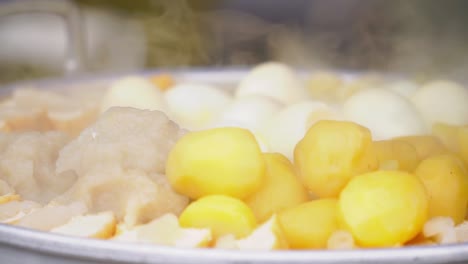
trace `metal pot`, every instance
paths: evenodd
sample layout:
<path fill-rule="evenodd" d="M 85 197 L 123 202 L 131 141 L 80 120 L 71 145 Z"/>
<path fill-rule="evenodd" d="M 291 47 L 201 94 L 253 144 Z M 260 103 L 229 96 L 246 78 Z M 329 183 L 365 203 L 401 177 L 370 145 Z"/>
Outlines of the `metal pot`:
<path fill-rule="evenodd" d="M 276 263 L 303 264 L 363 264 L 392 263 L 405 264 L 468 263 L 468 243 L 452 245 L 408 247 L 404 248 L 382 249 L 373 249 L 342 251 L 320 250 L 296 251 L 257 252 L 243 251 L 231 251 L 208 249 L 178 249 L 152 245 L 130 244 L 118 242 L 70 237 L 0 224 L 0 264 L 37 264 L 41 263 L 56 264 L 105 264 L 120 263 L 187 264 L 191 263 L 218 264 L 272 264 Z M 227 88 L 232 87 L 248 72 L 242 69 L 180 69 L 171 71 L 177 81 L 191 80 L 191 81 L 208 83 Z M 7 87 L 4 92 L 26 85 L 44 89 L 78 89 L 83 86 L 104 87 L 117 76 L 109 76 L 56 79 L 25 83 Z M 156 74 L 155 70 L 141 73 L 141 75 Z"/>

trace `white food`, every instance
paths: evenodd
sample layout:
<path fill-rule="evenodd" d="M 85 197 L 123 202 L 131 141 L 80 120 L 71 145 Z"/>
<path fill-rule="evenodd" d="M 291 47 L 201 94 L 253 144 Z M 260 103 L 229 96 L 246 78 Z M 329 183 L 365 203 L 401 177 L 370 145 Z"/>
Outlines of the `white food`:
<path fill-rule="evenodd" d="M 303 137 L 309 128 L 316 122 L 323 119 L 329 119 L 333 120 L 340 119 L 339 114 L 326 104 L 321 102 L 316 102 L 308 101 L 290 105 L 281 111 L 271 119 L 267 123 L 262 131 L 265 136 L 268 145 L 271 149 L 271 151 L 280 153 L 292 160 L 295 146 Z"/>
<path fill-rule="evenodd" d="M 395 81 L 390 83 L 383 88 L 385 88 L 390 90 L 406 98 L 411 98 L 414 94 L 420 87 L 419 85 L 414 82 L 407 80 L 398 80 L 400 81 Z"/>
<path fill-rule="evenodd" d="M 146 78 L 134 76 L 130 76 L 118 80 L 112 84 L 105 94 L 101 104 L 101 113 L 112 107 L 131 107 L 146 110 L 157 110 L 164 111 L 165 107 L 162 92 L 148 80 Z"/>
<path fill-rule="evenodd" d="M 265 121 L 272 117 L 275 114 L 280 111 L 283 106 L 284 105 L 271 98 L 265 96 L 257 95 L 250 95 L 252 96 L 247 96 L 236 99 L 227 109 L 220 118 L 222 122 L 228 122 L 230 121 L 242 123 L 251 128 L 255 128 L 257 129 L 261 127 Z"/>
<path fill-rule="evenodd" d="M 15 191 L 6 181 L 2 180 L 0 180 L 0 195 L 6 195 L 15 193 Z"/>
<path fill-rule="evenodd" d="M 74 174 L 79 178 L 69 191 L 57 199 L 58 203 L 65 204 L 75 201 L 84 201 L 91 212 L 113 211 L 118 219 L 123 221 L 130 226 L 150 220 L 164 213 L 171 212 L 178 214 L 189 203 L 187 198 L 173 191 L 164 175 L 166 162 L 169 151 L 175 143 L 184 133 L 178 126 L 159 111 L 140 110 L 132 108 L 113 108 L 101 115 L 94 125 L 87 128 L 78 137 L 63 148 L 57 161 L 57 169 L 59 173 L 69 172 Z"/>
<path fill-rule="evenodd" d="M 282 233 L 279 221 L 276 215 L 273 215 L 270 219 L 261 225 L 256 228 L 250 235 L 242 239 L 238 240 L 236 244 L 238 249 L 243 250 L 248 250 L 267 251 L 284 246 L 282 241 L 284 234 Z"/>
<path fill-rule="evenodd" d="M 206 228 L 184 228 L 180 227 L 177 216 L 170 214 L 166 214 L 144 225 L 140 225 L 124 231 L 113 238 L 113 240 L 125 242 L 145 243 L 149 243 L 161 245 L 172 246 L 182 248 L 191 248 L 202 247 L 208 243 L 212 238 L 211 230 Z"/>
<path fill-rule="evenodd" d="M 389 139 L 395 137 L 426 133 L 426 128 L 424 123 L 418 112 L 410 102 L 404 98 L 388 90 L 382 89 L 368 89 L 357 93 L 349 98 L 344 104 L 344 114 L 347 119 L 362 125 L 371 130 L 374 139 L 381 140 Z"/>
<path fill-rule="evenodd" d="M 433 81 L 423 86 L 413 95 L 412 100 L 414 104 L 426 122 L 430 126 L 437 122 L 442 122 L 454 125 L 464 125 L 468 124 L 468 89 L 456 83 L 448 81 Z"/>
<path fill-rule="evenodd" d="M 188 83 L 181 83 L 168 90 L 164 95 L 168 108 L 168 115 L 184 128 L 193 129 L 200 129 L 215 121 L 219 116 L 232 101 L 232 97 L 226 92 L 218 88 L 207 85 Z"/>
<path fill-rule="evenodd" d="M 41 208 L 41 206 L 39 203 L 32 201 L 11 201 L 6 203 L 0 204 L 0 222 L 3 223 L 13 224 L 20 220 L 20 219 L 34 210 Z"/>
<path fill-rule="evenodd" d="M 15 190 L 15 192 L 25 199 L 37 201 L 41 203 L 46 203 L 69 188 L 75 180 L 75 176 L 66 172 L 60 174 L 56 174 L 55 169 L 55 163 L 60 149 L 67 143 L 69 139 L 67 135 L 61 132 L 50 131 L 45 133 L 35 132 L 27 132 L 12 134 L 0 134 L 0 178 Z"/>
<path fill-rule="evenodd" d="M 54 228 L 62 225 L 70 221 L 73 217 L 85 214 L 88 210 L 85 204 L 80 202 L 76 202 L 68 205 L 50 205 L 34 210 L 27 214 L 23 217 L 16 223 L 18 226 L 31 228 L 39 230 L 48 231 Z"/>
<path fill-rule="evenodd" d="M 252 69 L 241 81 L 236 91 L 236 97 L 241 97 L 253 94 L 267 96 L 275 99 L 285 104 L 298 103 L 296 102 L 307 100 L 309 95 L 304 85 L 296 74 L 293 69 L 283 64 L 275 62 L 267 62 L 259 65 Z"/>
<path fill-rule="evenodd" d="M 448 217 L 434 217 L 425 223 L 423 230 L 423 234 L 425 237 L 434 239 L 438 243 L 442 244 L 457 243 L 457 235 L 455 231 L 455 225 L 452 218 Z"/>
<path fill-rule="evenodd" d="M 93 238 L 99 238 L 103 239 L 108 238 L 114 235 L 116 224 L 116 220 L 114 214 L 108 211 L 92 215 L 82 215 L 76 216 L 70 219 L 70 221 L 63 225 L 54 228 L 50 231 L 59 234 L 74 236 Z"/>

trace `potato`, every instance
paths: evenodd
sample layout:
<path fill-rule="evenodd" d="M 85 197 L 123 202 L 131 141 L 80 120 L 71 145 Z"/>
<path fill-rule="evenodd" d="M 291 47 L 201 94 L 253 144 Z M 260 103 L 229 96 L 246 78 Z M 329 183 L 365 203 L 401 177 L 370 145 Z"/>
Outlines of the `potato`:
<path fill-rule="evenodd" d="M 296 249 L 321 249 L 326 248 L 328 239 L 339 227 L 337 216 L 338 208 L 338 201 L 335 199 L 320 199 L 301 204 L 287 209 L 283 211 L 279 214 L 280 223 L 283 228 L 286 239 L 291 248 Z"/>
<path fill-rule="evenodd" d="M 461 223 L 464 219 L 467 212 L 468 200 L 468 174 L 461 161 L 453 155 L 436 155 L 428 158 L 422 161 L 416 169 L 415 173 L 421 180 L 424 184 L 429 194 L 429 218 L 441 216 L 451 217 L 456 224 Z"/>
<path fill-rule="evenodd" d="M 309 129 L 303 139 L 297 144 L 294 154 L 294 161 L 300 175 L 309 191 L 322 198 L 333 197 L 337 197 L 342 190 L 353 176 L 366 172 L 375 170 L 379 167 L 377 156 L 373 149 L 370 131 L 366 128 L 354 123 L 345 121 L 333 121 L 325 120 L 318 122 Z"/>
<path fill-rule="evenodd" d="M 283 209 L 305 202 L 309 199 L 307 191 L 298 177 L 292 164 L 285 156 L 277 153 L 267 153 L 262 155 L 266 162 L 266 177 L 260 189 L 246 199 L 247 203 L 253 211 L 258 221 L 261 222 L 265 221 L 275 213 Z M 280 193 L 283 195 L 278 195 Z"/>

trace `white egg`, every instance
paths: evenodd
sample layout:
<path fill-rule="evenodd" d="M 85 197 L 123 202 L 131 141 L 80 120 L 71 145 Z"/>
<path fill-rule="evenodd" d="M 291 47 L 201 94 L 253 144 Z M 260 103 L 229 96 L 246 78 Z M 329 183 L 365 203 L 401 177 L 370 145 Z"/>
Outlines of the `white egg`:
<path fill-rule="evenodd" d="M 247 124 L 242 122 L 243 121 L 227 120 L 219 120 L 219 121 L 212 124 L 208 127 L 206 128 L 215 128 L 228 127 L 232 127 L 243 128 L 249 130 L 255 137 L 259 145 L 262 152 L 270 152 L 271 150 L 270 146 L 268 144 L 262 131 L 255 127 L 252 127 L 251 124 Z"/>
<path fill-rule="evenodd" d="M 427 131 L 425 125 L 420 115 L 410 101 L 395 93 L 384 89 L 368 89 L 357 93 L 349 98 L 344 104 L 343 108 L 345 117 L 349 120 L 362 125 L 370 129 L 374 139 L 382 140 L 400 136 L 419 134 L 423 134 Z"/>
<path fill-rule="evenodd" d="M 414 82 L 407 80 L 398 80 L 400 81 L 395 81 L 388 84 L 383 88 L 385 88 L 390 90 L 406 98 L 411 98 L 411 97 L 420 87 L 419 85 Z"/>
<path fill-rule="evenodd" d="M 188 83 L 181 83 L 166 91 L 164 95 L 168 109 L 168 115 L 182 126 L 182 127 L 190 129 L 199 129 L 208 125 L 216 120 L 220 115 L 232 102 L 232 98 L 226 91 L 207 85 Z"/>
<path fill-rule="evenodd" d="M 267 62 L 259 65 L 252 69 L 241 81 L 236 91 L 236 97 L 241 97 L 253 94 L 267 96 L 275 99 L 285 104 L 290 104 L 306 100 L 309 95 L 304 85 L 296 74 L 293 69 L 283 64 L 275 62 Z"/>
<path fill-rule="evenodd" d="M 364 75 L 354 76 L 348 76 L 347 81 L 337 89 L 337 97 L 339 101 L 343 102 L 353 95 L 359 92 L 364 90 L 378 88 L 382 86 L 383 79 L 380 75 L 373 73 L 362 74 Z"/>
<path fill-rule="evenodd" d="M 442 122 L 454 125 L 468 125 L 468 89 L 456 83 L 448 81 L 433 81 L 420 88 L 412 97 L 412 101 L 429 126 L 431 126 L 436 122 Z"/>
<path fill-rule="evenodd" d="M 293 160 L 293 155 L 295 146 L 303 137 L 309 128 L 316 122 L 323 119 L 340 119 L 339 114 L 337 113 L 325 103 L 319 102 L 308 101 L 290 105 L 281 111 L 269 120 L 262 130 L 267 142 L 270 147 L 272 152 L 278 152 Z"/>
<path fill-rule="evenodd" d="M 164 111 L 165 107 L 163 96 L 161 91 L 145 78 L 134 76 L 129 76 L 116 81 L 110 87 L 106 92 L 101 103 L 101 113 L 112 107 L 130 107 L 148 110 L 157 110 Z"/>
<path fill-rule="evenodd" d="M 269 97 L 258 95 L 251 95 L 235 99 L 234 101 L 227 109 L 222 115 L 220 119 L 224 121 L 236 121 L 247 125 L 253 128 L 258 128 L 262 126 L 271 116 L 278 112 L 283 108 L 283 104 Z"/>

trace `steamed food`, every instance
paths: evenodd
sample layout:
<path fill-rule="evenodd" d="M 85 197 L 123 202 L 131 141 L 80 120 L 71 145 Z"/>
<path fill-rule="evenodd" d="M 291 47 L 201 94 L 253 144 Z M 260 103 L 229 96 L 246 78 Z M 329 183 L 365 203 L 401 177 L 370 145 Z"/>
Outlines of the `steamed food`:
<path fill-rule="evenodd" d="M 453 125 L 466 125 L 468 122 L 468 89 L 457 83 L 449 81 L 433 81 L 423 86 L 415 92 L 411 98 L 414 104 L 425 120 L 430 126 L 437 122 L 447 123 Z"/>
<path fill-rule="evenodd" d="M 322 198 L 330 198 L 337 197 L 342 190 L 353 176 L 378 169 L 378 160 L 372 145 L 372 139 L 370 131 L 366 128 L 348 121 L 337 121 L 325 120 L 317 123 L 309 129 L 303 139 L 297 143 L 294 153 L 294 161 L 299 174 L 309 191 Z"/>
<path fill-rule="evenodd" d="M 379 140 L 397 137 L 407 135 L 425 134 L 426 130 L 425 124 L 416 109 L 408 100 L 389 90 L 381 89 L 368 89 L 356 93 L 344 102 L 344 114 L 347 119 L 362 125 L 370 129 L 373 133 L 374 138 Z"/>
<path fill-rule="evenodd" d="M 346 229 L 350 231 L 359 245 L 370 247 L 381 247 L 385 246 L 389 247 L 401 245 L 407 242 L 416 236 L 421 230 L 424 224 L 428 219 L 428 195 L 424 186 L 416 176 L 405 172 L 397 171 L 377 171 L 359 175 L 353 178 L 340 194 L 339 201 L 339 213 Z"/>
<path fill-rule="evenodd" d="M 102 100 L 101 107 L 101 113 L 115 106 L 124 107 L 130 107 L 147 110 L 164 110 L 165 106 L 165 103 L 162 97 L 160 90 L 156 89 L 151 81 L 146 79 L 146 78 L 134 76 L 130 76 L 121 79 L 112 84 Z"/>
<path fill-rule="evenodd" d="M 202 248 L 263 251 L 282 250 L 353 249 L 383 247 L 397 247 L 461 243 L 468 241 L 468 130 L 466 88 L 454 82 L 441 80 L 420 84 L 408 79 L 390 80 L 375 74 L 348 76 L 325 72 L 302 75 L 287 65 L 269 61 L 254 68 L 240 82 L 221 87 L 216 84 L 184 79 L 166 73 L 149 77 L 126 76 L 101 87 L 48 91 L 28 87 L 17 89 L 0 104 L 0 222 L 63 235 L 107 240 L 111 243 L 140 243 L 185 248 Z"/>
<path fill-rule="evenodd" d="M 166 170 L 166 175 L 175 190 L 191 198 L 196 199 L 212 194 L 227 195 L 243 199 L 257 191 L 265 178 L 265 163 L 260 148 L 253 135 L 246 129 L 227 127 L 189 133 L 180 139 L 174 146 L 169 154 Z"/>
<path fill-rule="evenodd" d="M 337 199 L 317 199 L 317 200 L 305 202 L 282 211 L 279 215 L 280 222 L 282 225 L 286 239 L 292 249 L 321 249 L 326 248 L 328 240 L 332 233 L 339 229 L 338 215 L 338 203 Z"/>
<path fill-rule="evenodd" d="M 307 100 L 308 98 L 308 93 L 305 87 L 294 70 L 288 66 L 277 62 L 268 62 L 259 65 L 252 69 L 240 82 L 235 94 L 237 98 L 252 95 L 261 95 L 273 98 L 274 99 L 285 104 L 289 104 Z"/>

